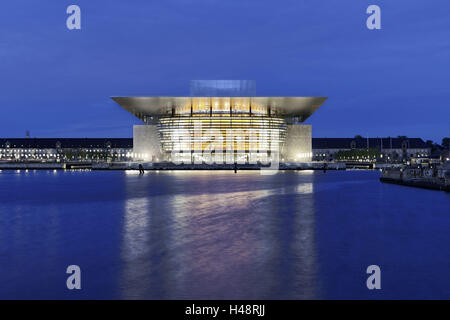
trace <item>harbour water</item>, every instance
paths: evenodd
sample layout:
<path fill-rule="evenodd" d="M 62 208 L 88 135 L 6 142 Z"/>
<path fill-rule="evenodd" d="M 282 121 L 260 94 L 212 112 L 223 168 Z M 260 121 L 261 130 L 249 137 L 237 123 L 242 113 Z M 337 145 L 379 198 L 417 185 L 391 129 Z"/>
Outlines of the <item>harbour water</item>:
<path fill-rule="evenodd" d="M 278 299 L 361 299 L 450 298 L 450 255 L 447 247 L 450 242 L 450 193 L 379 183 L 379 171 L 290 171 L 271 176 L 260 175 L 258 171 L 172 171 L 148 172 L 142 176 L 135 172 L 113 171 L 4 171 L 0 172 L 0 299 L 9 299 Z M 366 267 L 374 264 L 381 267 L 381 290 L 368 290 L 366 286 Z M 81 267 L 82 290 L 66 289 L 67 265 L 77 265 Z"/>

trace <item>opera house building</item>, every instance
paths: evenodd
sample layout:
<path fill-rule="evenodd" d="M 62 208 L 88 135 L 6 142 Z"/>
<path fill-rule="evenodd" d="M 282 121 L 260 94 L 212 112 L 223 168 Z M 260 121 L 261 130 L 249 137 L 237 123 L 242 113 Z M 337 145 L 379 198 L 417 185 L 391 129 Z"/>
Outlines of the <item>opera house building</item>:
<path fill-rule="evenodd" d="M 247 80 L 199 80 L 191 84 L 191 97 L 113 97 L 112 99 L 125 109 L 144 122 L 144 125 L 135 125 L 133 129 L 133 152 L 136 160 L 156 162 L 167 161 L 178 163 L 263 163 L 270 162 L 275 156 L 282 162 L 309 162 L 312 157 L 312 149 L 311 126 L 301 124 L 317 110 L 327 98 L 323 97 L 266 97 L 254 96 L 253 83 Z"/>

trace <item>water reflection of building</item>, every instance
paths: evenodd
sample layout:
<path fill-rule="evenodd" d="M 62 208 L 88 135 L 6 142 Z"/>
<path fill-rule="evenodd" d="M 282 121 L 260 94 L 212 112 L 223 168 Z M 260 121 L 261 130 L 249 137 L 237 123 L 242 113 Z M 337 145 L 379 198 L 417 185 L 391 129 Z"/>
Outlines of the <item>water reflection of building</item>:
<path fill-rule="evenodd" d="M 131 171 L 126 173 L 125 179 L 126 191 L 127 196 L 124 205 L 121 256 L 122 267 L 120 280 L 121 296 L 126 299 L 159 298 L 164 298 L 170 290 L 171 285 L 170 276 L 173 271 L 170 267 L 170 261 L 165 258 L 170 252 L 168 245 L 171 230 L 173 213 L 169 195 L 172 191 L 166 189 L 172 187 L 170 175 L 165 175 L 155 184 L 158 173 L 153 173 L 152 180 Z"/>
<path fill-rule="evenodd" d="M 124 216 L 123 227 L 124 225 L 123 238 L 121 250 L 121 259 L 123 263 L 123 274 L 121 280 L 123 289 L 123 298 L 137 298 L 145 296 L 147 292 L 147 285 L 145 281 L 140 281 L 146 276 L 149 264 L 141 258 L 146 256 L 149 250 L 149 232 L 150 222 L 149 201 L 147 197 L 143 197 L 135 198 L 131 197 L 125 201 Z"/>
<path fill-rule="evenodd" d="M 314 174 L 311 170 L 297 175 L 284 174 L 282 178 L 285 186 L 277 191 L 278 196 L 268 199 L 267 204 L 272 212 L 276 213 L 268 235 L 271 246 L 270 259 L 274 264 L 272 276 L 267 279 L 271 281 L 270 287 L 272 288 L 271 298 L 284 299 L 316 299 L 320 293 L 319 289 L 317 257 L 314 192 Z"/>
<path fill-rule="evenodd" d="M 315 298 L 317 291 L 313 174 L 306 172 L 298 174 L 288 173 L 266 178 L 255 172 L 246 172 L 236 176 L 231 172 L 175 172 L 159 174 L 155 173 L 148 179 L 135 175 L 127 175 L 127 193 L 131 196 L 125 204 L 122 255 L 124 266 L 122 280 L 124 297 L 204 299 L 209 298 L 247 299 L 258 298 Z M 165 192 L 151 190 L 152 186 L 166 180 Z"/>

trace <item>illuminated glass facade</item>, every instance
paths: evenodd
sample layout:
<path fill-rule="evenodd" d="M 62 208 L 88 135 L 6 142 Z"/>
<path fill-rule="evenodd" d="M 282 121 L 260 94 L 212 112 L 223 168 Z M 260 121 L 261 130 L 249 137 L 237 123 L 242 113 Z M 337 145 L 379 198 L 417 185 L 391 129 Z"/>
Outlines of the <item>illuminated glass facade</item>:
<path fill-rule="evenodd" d="M 157 123 L 160 141 L 164 158 L 169 160 L 192 161 L 207 160 L 211 162 L 218 162 L 225 161 L 226 154 L 232 154 L 232 161 L 252 162 L 259 161 L 266 161 L 274 149 L 278 149 L 284 142 L 286 135 L 286 122 L 284 118 L 273 115 L 269 116 L 270 108 L 256 104 L 252 105 L 250 97 L 192 97 L 190 104 L 173 107 L 169 116 L 160 116 Z"/>
<path fill-rule="evenodd" d="M 212 154 L 219 161 L 225 158 L 225 153 L 233 152 L 234 159 L 247 162 L 251 160 L 262 161 L 266 161 L 271 152 L 276 146 L 280 146 L 284 142 L 286 130 L 286 124 L 284 120 L 280 118 L 252 117 L 228 117 L 224 116 L 202 117 L 195 116 L 191 117 L 174 117 L 162 118 L 159 120 L 158 129 L 160 136 L 161 146 L 166 159 L 173 160 L 172 155 L 175 151 L 182 158 L 188 161 L 190 157 L 197 158 L 201 158 L 198 154 L 207 152 Z"/>

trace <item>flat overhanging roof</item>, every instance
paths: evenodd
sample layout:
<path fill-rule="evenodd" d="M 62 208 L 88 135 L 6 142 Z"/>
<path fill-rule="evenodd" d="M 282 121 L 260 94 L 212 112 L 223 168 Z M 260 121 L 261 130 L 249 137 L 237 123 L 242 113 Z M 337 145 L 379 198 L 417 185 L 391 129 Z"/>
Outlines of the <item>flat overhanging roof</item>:
<path fill-rule="evenodd" d="M 146 117 L 170 115 L 173 107 L 185 107 L 191 105 L 194 99 L 217 99 L 221 100 L 226 99 L 231 99 L 231 101 L 235 101 L 239 99 L 249 99 L 251 105 L 266 106 L 277 112 L 280 116 L 287 117 L 298 117 L 300 121 L 304 121 L 318 109 L 324 102 L 328 98 L 324 97 L 232 97 L 230 98 L 222 97 L 137 97 L 112 97 L 112 99 L 125 109 L 143 121 Z"/>

